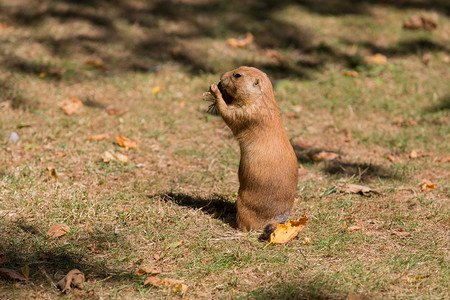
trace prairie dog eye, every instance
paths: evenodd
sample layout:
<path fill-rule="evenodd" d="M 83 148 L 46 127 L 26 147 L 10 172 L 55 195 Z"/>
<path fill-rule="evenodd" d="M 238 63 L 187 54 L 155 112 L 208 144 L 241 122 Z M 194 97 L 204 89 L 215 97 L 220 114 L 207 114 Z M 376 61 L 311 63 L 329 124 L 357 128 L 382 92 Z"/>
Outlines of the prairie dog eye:
<path fill-rule="evenodd" d="M 238 73 L 237 73 L 233 74 L 234 79 L 235 78 L 239 78 L 243 76 L 242 75 Z"/>

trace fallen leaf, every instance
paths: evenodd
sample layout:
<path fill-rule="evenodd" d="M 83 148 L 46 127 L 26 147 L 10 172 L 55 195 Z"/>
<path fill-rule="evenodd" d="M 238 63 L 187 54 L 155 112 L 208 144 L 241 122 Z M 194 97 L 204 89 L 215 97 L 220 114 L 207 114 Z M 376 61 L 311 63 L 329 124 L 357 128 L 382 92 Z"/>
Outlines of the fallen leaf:
<path fill-rule="evenodd" d="M 18 271 L 28 280 L 30 275 L 30 272 L 29 265 L 27 265 L 25 266 Z"/>
<path fill-rule="evenodd" d="M 332 152 L 321 151 L 321 152 L 315 154 L 310 157 L 316 162 L 318 162 L 326 160 L 333 160 L 339 158 L 339 154 Z"/>
<path fill-rule="evenodd" d="M 360 74 L 356 71 L 352 70 L 343 70 L 342 69 L 341 74 L 348 77 L 358 77 L 359 75 Z"/>
<path fill-rule="evenodd" d="M 247 32 L 246 35 L 245 39 L 240 39 L 240 40 L 232 38 L 231 38 L 227 40 L 227 44 L 233 47 L 240 48 L 245 47 L 249 45 L 253 42 L 254 38 L 254 36 L 249 32 Z"/>
<path fill-rule="evenodd" d="M 137 149 L 138 147 L 138 145 L 136 141 L 134 140 L 132 140 L 123 136 L 116 136 L 115 139 L 118 145 L 125 148 L 125 150 L 132 149 Z"/>
<path fill-rule="evenodd" d="M 161 259 L 161 256 L 160 255 L 156 253 L 155 255 L 154 253 L 154 259 L 157 260 Z"/>
<path fill-rule="evenodd" d="M 398 158 L 394 156 L 389 154 L 388 156 L 387 154 L 387 157 L 390 161 L 395 162 L 399 161 L 398 160 Z"/>
<path fill-rule="evenodd" d="M 269 50 L 264 50 L 260 51 L 260 54 L 267 56 L 276 60 L 280 62 L 284 60 L 284 58 L 278 51 L 271 49 L 267 49 Z"/>
<path fill-rule="evenodd" d="M 303 243 L 304 244 L 311 244 L 312 242 L 311 238 L 307 237 L 305 237 Z"/>
<path fill-rule="evenodd" d="M 164 248 L 168 249 L 174 249 L 183 244 L 183 241 L 177 241 L 173 242 L 169 244 Z"/>
<path fill-rule="evenodd" d="M 429 17 L 421 15 L 415 15 L 404 21 L 403 26 L 404 29 L 411 30 L 415 30 L 424 29 L 430 31 L 435 30 L 437 27 L 437 22 Z"/>
<path fill-rule="evenodd" d="M 25 281 L 28 279 L 19 271 L 14 270 L 5 268 L 0 268 L 0 275 L 2 275 L 7 278 L 21 281 Z"/>
<path fill-rule="evenodd" d="M 55 157 L 57 158 L 61 158 L 67 156 L 67 153 L 60 153 Z"/>
<path fill-rule="evenodd" d="M 155 86 L 152 90 L 152 94 L 155 95 L 159 92 L 160 92 L 161 88 L 160 86 Z"/>
<path fill-rule="evenodd" d="M 295 119 L 299 118 L 298 115 L 292 112 L 291 113 L 287 113 L 283 114 L 286 115 L 284 116 L 291 119 Z"/>
<path fill-rule="evenodd" d="M 77 269 L 73 269 L 62 279 L 57 283 L 57 285 L 61 290 L 64 294 L 70 292 L 72 286 L 81 289 L 83 288 L 85 280 L 85 276 L 82 272 Z"/>
<path fill-rule="evenodd" d="M 111 161 L 114 161 L 115 160 L 115 156 L 111 153 L 108 151 L 106 151 L 102 153 L 102 158 L 103 162 L 107 163 Z"/>
<path fill-rule="evenodd" d="M 429 277 L 430 276 L 421 276 L 417 275 L 413 277 L 409 277 L 407 273 L 403 278 L 407 283 L 412 283 L 419 280 Z"/>
<path fill-rule="evenodd" d="M 124 114 L 129 111 L 127 110 L 123 110 L 117 109 L 112 106 L 108 106 L 107 108 L 106 106 L 106 112 L 110 115 L 120 115 Z"/>
<path fill-rule="evenodd" d="M 423 179 L 420 185 L 422 191 L 430 190 L 434 190 L 435 188 L 435 184 L 428 180 L 424 179 L 424 181 Z"/>
<path fill-rule="evenodd" d="M 201 261 L 204 265 L 205 264 L 209 262 L 212 261 L 213 258 L 211 257 L 208 258 L 204 259 Z"/>
<path fill-rule="evenodd" d="M 361 226 L 359 225 L 352 225 L 347 227 L 347 231 L 352 232 L 361 230 Z"/>
<path fill-rule="evenodd" d="M 47 236 L 51 238 L 55 238 L 66 235 L 70 230 L 69 226 L 68 226 L 65 224 L 53 224 L 49 229 L 47 233 Z"/>
<path fill-rule="evenodd" d="M 96 134 L 98 135 L 89 136 L 88 135 L 87 140 L 97 140 L 110 139 L 110 135 L 106 134 Z"/>
<path fill-rule="evenodd" d="M 83 105 L 82 101 L 77 97 L 71 95 L 69 99 L 67 99 L 60 104 L 60 108 L 63 110 L 66 115 L 72 115 L 72 114 L 77 112 L 79 108 L 81 108 Z"/>
<path fill-rule="evenodd" d="M 56 170 L 54 166 L 49 166 L 45 169 L 48 171 L 48 176 L 49 178 L 53 178 L 57 180 L 58 178 L 58 176 Z"/>
<path fill-rule="evenodd" d="M 156 269 L 152 268 L 142 267 L 144 268 L 140 268 L 135 274 L 139 276 L 140 276 L 148 274 L 152 275 L 156 275 L 161 273 L 162 272 Z"/>
<path fill-rule="evenodd" d="M 370 56 L 366 56 L 364 59 L 367 64 L 372 65 L 383 65 L 387 64 L 387 57 L 381 54 L 377 54 Z"/>
<path fill-rule="evenodd" d="M 187 289 L 187 287 L 183 282 L 182 280 L 179 280 L 171 278 L 160 278 L 156 276 L 150 276 L 145 280 L 144 285 L 148 285 L 149 284 L 155 286 L 159 286 L 172 287 L 173 291 L 176 292 L 185 293 Z"/>
<path fill-rule="evenodd" d="M 412 159 L 414 159 L 422 157 L 430 157 L 434 155 L 433 153 L 429 152 L 417 152 L 416 150 L 412 150 L 410 154 L 409 153 L 409 158 Z"/>
<path fill-rule="evenodd" d="M 403 126 L 407 127 L 412 126 L 417 124 L 417 120 L 411 119 L 405 119 L 401 117 L 395 117 L 392 124 L 395 125 L 399 126 Z"/>
<path fill-rule="evenodd" d="M 305 214 L 305 215 L 297 221 L 290 220 L 285 224 L 279 224 L 275 230 L 275 231 L 271 233 L 269 242 L 272 243 L 280 244 L 285 243 L 291 240 L 292 239 L 305 227 L 309 220 L 308 219 L 306 213 Z"/>
<path fill-rule="evenodd" d="M 101 252 L 97 244 L 93 243 L 95 244 L 90 244 L 86 246 L 89 248 L 90 252 L 94 253 L 98 253 L 97 254 Z"/>
<path fill-rule="evenodd" d="M 98 58 L 94 58 L 96 59 L 90 59 L 86 60 L 86 64 L 93 67 L 105 70 L 106 68 L 106 66 L 102 59 Z"/>
<path fill-rule="evenodd" d="M 353 184 L 348 183 L 337 187 L 341 192 L 348 193 L 361 194 L 367 196 L 371 194 L 371 193 L 376 194 L 380 194 L 379 192 L 368 187 L 354 184 Z"/>
<path fill-rule="evenodd" d="M 350 145 L 352 139 L 351 135 L 351 131 L 347 129 L 345 131 L 345 137 L 344 142 L 346 145 Z"/>
<path fill-rule="evenodd" d="M 444 157 L 438 160 L 440 162 L 449 162 L 450 160 L 450 156 L 445 156 L 447 157 Z"/>

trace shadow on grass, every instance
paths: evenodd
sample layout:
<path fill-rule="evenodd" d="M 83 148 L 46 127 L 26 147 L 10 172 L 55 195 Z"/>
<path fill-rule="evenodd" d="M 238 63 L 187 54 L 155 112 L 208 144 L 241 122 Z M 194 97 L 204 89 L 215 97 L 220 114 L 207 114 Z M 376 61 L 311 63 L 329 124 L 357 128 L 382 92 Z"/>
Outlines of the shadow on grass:
<path fill-rule="evenodd" d="M 346 299 L 346 295 L 338 293 L 337 289 L 330 281 L 330 279 L 320 277 L 315 279 L 296 282 L 288 282 L 271 286 L 266 286 L 262 288 L 251 291 L 247 296 L 252 299 L 306 299 L 317 299 L 321 300 L 342 299 Z"/>
<path fill-rule="evenodd" d="M 237 228 L 236 213 L 236 207 L 235 203 L 230 202 L 226 197 L 219 195 L 214 194 L 209 196 L 205 198 L 201 197 L 178 193 L 168 193 L 160 195 L 161 199 L 165 201 L 170 201 L 178 205 L 193 208 L 198 209 L 215 218 L 221 220 L 229 225 L 234 228 Z"/>
<path fill-rule="evenodd" d="M 102 252 L 106 251 L 116 243 L 122 243 L 126 240 L 113 232 L 113 227 L 107 232 L 86 235 L 71 239 L 70 233 L 66 236 L 61 237 L 53 240 L 45 236 L 40 229 L 24 220 L 19 220 L 8 226 L 8 233 L 3 232 L 2 236 L 0 236 L 0 252 L 6 255 L 7 261 L 0 267 L 16 270 L 28 265 L 30 269 L 30 282 L 34 284 L 47 284 L 51 285 L 50 280 L 55 284 L 72 269 L 78 269 L 85 274 L 87 282 L 92 284 L 94 280 L 101 280 L 106 278 L 110 281 L 122 281 L 134 278 L 132 273 L 123 268 L 111 268 L 111 263 L 102 259 Z M 0 277 L 0 282 L 9 278 Z M 5 231 L 3 227 L 0 222 L 0 230 Z M 14 233 L 10 234 L 12 228 Z"/>
<path fill-rule="evenodd" d="M 359 181 L 364 182 L 379 178 L 384 179 L 399 179 L 399 177 L 394 170 L 388 169 L 382 166 L 361 162 L 347 162 L 342 160 L 342 158 L 323 162 L 321 170 L 326 173 L 332 175 L 349 177 L 353 177 Z M 317 163 L 311 158 L 322 151 L 327 152 L 335 153 L 341 156 L 342 154 L 338 151 L 330 149 L 313 147 L 309 145 L 293 142 L 295 143 L 291 143 L 294 149 L 298 162 L 302 164 L 312 164 Z"/>
<path fill-rule="evenodd" d="M 439 103 L 436 104 L 426 108 L 424 112 L 433 113 L 444 111 L 449 111 L 450 109 L 450 94 L 444 96 L 439 99 Z"/>

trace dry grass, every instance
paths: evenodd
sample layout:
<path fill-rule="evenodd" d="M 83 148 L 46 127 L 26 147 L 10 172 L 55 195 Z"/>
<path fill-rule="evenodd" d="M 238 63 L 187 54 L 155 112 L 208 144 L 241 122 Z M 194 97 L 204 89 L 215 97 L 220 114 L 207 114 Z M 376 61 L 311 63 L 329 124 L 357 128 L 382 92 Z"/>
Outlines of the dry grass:
<path fill-rule="evenodd" d="M 449 298 L 449 165 L 438 160 L 449 155 L 449 76 L 450 36 L 449 5 L 444 1 L 388 1 L 381 4 L 320 1 L 217 1 L 212 0 L 144 1 L 42 1 L 37 5 L 25 0 L 0 3 L 0 250 L 9 260 L 0 267 L 16 269 L 30 265 L 30 281 L 18 283 L 1 278 L 0 298 L 56 298 L 61 293 L 51 284 L 75 267 L 86 273 L 87 283 L 83 291 L 75 290 L 71 297 L 138 299 L 175 297 L 198 298 L 344 299 L 350 291 L 366 299 L 393 298 L 440 299 Z M 302 172 L 293 220 L 307 211 L 311 221 L 297 239 L 285 245 L 269 246 L 258 240 L 258 232 L 244 234 L 233 228 L 239 151 L 233 136 L 219 117 L 206 114 L 208 103 L 202 100 L 202 94 L 223 72 L 243 64 L 262 68 L 272 78 L 289 137 L 294 143 Z M 101 162 L 103 151 L 121 151 L 112 139 L 88 142 L 87 137 L 96 134 L 122 135 L 138 141 L 139 149 L 127 151 L 129 163 Z M 161 269 L 161 276 L 184 280 L 189 288 L 184 296 L 169 289 L 144 286 L 145 277 L 134 275 L 141 266 Z M 402 30 L 402 21 L 419 12 L 437 19 L 438 29 L 432 32 Z M 342 182 L 361 183 L 382 192 L 369 197 L 341 193 L 334 188 Z M 65 116 L 58 105 L 73 94 L 85 103 L 77 115 Z M 323 149 L 341 153 L 340 161 L 314 163 L 307 154 Z M 244 37 L 247 31 L 255 34 L 255 42 L 243 50 L 226 46 L 226 38 Z M 45 236 L 50 225 L 65 222 L 72 230 L 57 240 Z M 380 52 L 388 57 L 387 65 L 370 67 L 363 63 L 363 57 Z M 420 192 L 419 184 L 424 178 L 436 183 L 435 191 Z M 412 160 L 407 157 L 412 150 L 433 152 L 433 156 Z M 107 115 L 105 108 L 109 106 L 129 111 L 122 115 Z M 358 78 L 342 76 L 341 70 L 358 70 Z M 48 177 L 48 166 L 55 167 L 59 179 Z M 11 131 L 20 135 L 17 143 L 6 140 Z M 276 50 L 284 59 L 268 56 L 266 50 Z M 85 63 L 97 59 L 104 61 L 96 67 Z M 428 52 L 431 58 L 427 66 L 421 59 Z M 361 229 L 350 233 L 347 226 L 357 225 Z M 388 160 L 386 155 L 395 153 L 396 163 Z M 151 93 L 156 86 L 162 87 L 158 94 Z"/>

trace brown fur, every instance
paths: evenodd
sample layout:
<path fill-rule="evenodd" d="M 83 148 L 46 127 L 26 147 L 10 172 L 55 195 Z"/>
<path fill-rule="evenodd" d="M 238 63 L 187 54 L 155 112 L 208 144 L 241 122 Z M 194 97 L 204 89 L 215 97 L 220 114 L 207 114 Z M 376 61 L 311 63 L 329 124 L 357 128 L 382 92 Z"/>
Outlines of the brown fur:
<path fill-rule="evenodd" d="M 266 74 L 255 68 L 249 67 L 240 67 L 222 75 L 218 86 L 214 84 L 209 88 L 215 98 L 217 107 L 223 119 L 232 131 L 239 143 L 241 153 L 241 157 L 238 176 L 240 184 L 237 203 L 237 220 L 240 229 L 244 231 L 263 229 L 267 224 L 282 223 L 287 221 L 294 202 L 298 178 L 297 160 L 292 147 L 287 137 L 277 103 L 274 97 L 271 83 Z"/>

